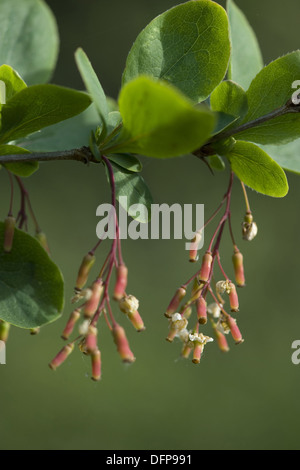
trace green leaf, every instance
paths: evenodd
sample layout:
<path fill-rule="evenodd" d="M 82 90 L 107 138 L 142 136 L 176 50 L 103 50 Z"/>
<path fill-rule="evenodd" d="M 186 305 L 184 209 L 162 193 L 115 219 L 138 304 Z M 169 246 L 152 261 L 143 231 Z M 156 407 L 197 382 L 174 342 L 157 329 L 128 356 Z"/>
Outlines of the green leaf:
<path fill-rule="evenodd" d="M 213 111 L 221 112 L 234 117 L 239 118 L 243 118 L 246 114 L 248 109 L 247 98 L 246 93 L 241 86 L 231 81 L 223 81 L 217 86 L 213 92 L 210 97 L 210 104 Z"/>
<path fill-rule="evenodd" d="M 216 112 L 217 120 L 213 133 L 213 135 L 217 134 L 230 128 L 235 123 L 239 120 L 235 117 L 222 112 Z"/>
<path fill-rule="evenodd" d="M 225 170 L 225 164 L 223 160 L 220 156 L 216 155 L 214 155 L 209 157 L 209 163 L 212 168 L 218 171 L 222 171 Z"/>
<path fill-rule="evenodd" d="M 127 171 L 123 169 L 121 170 L 119 166 L 113 164 L 114 177 L 115 179 L 116 195 L 117 199 L 122 207 L 126 210 L 131 217 L 142 223 L 147 223 L 151 217 L 151 205 L 153 201 L 151 193 L 143 177 L 138 174 Z M 138 213 L 130 207 L 135 204 L 142 204 L 147 210 L 142 210 Z M 122 200 L 122 196 L 128 198 Z"/>
<path fill-rule="evenodd" d="M 14 174 L 21 177 L 26 177 L 31 176 L 34 172 L 38 170 L 39 166 L 38 162 L 31 161 L 29 162 L 20 162 L 6 163 L 2 165 Z M 0 145 L 0 155 L 2 156 L 16 154 L 21 154 L 30 153 L 28 150 L 14 145 Z"/>
<path fill-rule="evenodd" d="M 60 271 L 37 240 L 21 230 L 15 229 L 12 251 L 10 253 L 0 252 L 0 319 L 8 322 L 18 327 L 29 329 L 36 328 L 54 321 L 59 317 L 63 308 L 64 298 L 64 285 L 62 276 Z M 4 236 L 4 223 L 0 222 L 0 246 L 3 246 Z"/>
<path fill-rule="evenodd" d="M 286 170 L 296 173 L 300 174 L 300 138 L 294 141 L 284 145 L 273 145 L 261 146 L 262 149 L 270 155 L 272 159 L 276 161 L 280 166 Z"/>
<path fill-rule="evenodd" d="M 241 10 L 236 5 L 233 0 L 227 0 L 227 10 L 229 19 L 232 50 L 228 74 L 228 78 L 236 82 L 246 90 L 247 90 L 252 80 L 255 76 L 263 67 L 263 60 L 259 45 L 255 34 L 247 19 Z"/>
<path fill-rule="evenodd" d="M 85 111 L 74 117 L 63 121 L 57 124 L 47 127 L 36 133 L 32 134 L 22 141 L 21 145 L 34 152 L 47 152 L 65 150 L 69 150 L 89 145 L 89 141 L 91 130 L 96 128 L 99 123 L 99 117 L 93 103 Z"/>
<path fill-rule="evenodd" d="M 107 125 L 107 130 L 108 136 L 112 131 L 113 133 L 114 129 L 118 127 L 122 122 L 122 117 L 119 111 L 113 111 L 108 114 Z"/>
<path fill-rule="evenodd" d="M 0 15 L 0 64 L 7 64 L 14 68 L 22 77 L 28 85 L 47 82 L 51 77 L 55 67 L 58 53 L 59 40 L 56 22 L 54 16 L 49 8 L 43 0 L 1 0 Z"/>
<path fill-rule="evenodd" d="M 156 18 L 139 34 L 128 56 L 123 77 L 123 85 L 143 74 L 166 80 L 177 87 L 186 95 L 195 102 L 204 101 L 225 76 L 230 55 L 229 25 L 226 13 L 222 7 L 216 3 L 209 0 L 187 1 L 167 11 Z"/>
<path fill-rule="evenodd" d="M 26 84 L 16 71 L 11 67 L 7 65 L 3 65 L 1 66 L 0 67 L 0 80 L 5 83 L 5 99 L 6 97 L 5 103 L 9 100 L 16 94 L 28 86 Z"/>
<path fill-rule="evenodd" d="M 107 153 L 137 153 L 153 157 L 164 158 L 178 156 L 196 150 L 209 138 L 214 128 L 215 118 L 212 112 L 204 106 L 196 108 L 180 93 L 174 88 L 164 82 L 155 80 L 142 76 L 127 84 L 121 91 L 119 102 L 120 111 L 123 118 L 123 126 L 117 142 L 112 143 L 113 147 L 107 149 Z"/>
<path fill-rule="evenodd" d="M 90 104 L 90 98 L 84 93 L 62 87 L 46 84 L 48 85 L 37 85 L 26 88 L 21 91 L 12 98 L 2 108 L 2 126 L 0 134 L 0 143 L 4 143 L 24 137 L 29 134 L 51 125 L 72 117 L 78 114 L 87 108 Z"/>
<path fill-rule="evenodd" d="M 87 56 L 83 50 L 80 48 L 76 50 L 75 56 L 76 62 L 83 81 L 89 94 L 90 94 L 93 101 L 101 119 L 103 123 L 103 125 L 107 125 L 108 113 L 108 109 L 107 100 L 104 92 L 100 82 Z"/>
<path fill-rule="evenodd" d="M 261 70 L 251 84 L 247 92 L 248 106 L 248 112 L 242 123 L 249 122 L 266 115 L 271 112 L 283 106 L 291 99 L 295 89 L 291 88 L 294 81 L 299 80 L 300 74 L 300 51 L 295 51 L 272 62 Z M 267 121 L 260 125 L 236 134 L 239 139 L 251 141 L 262 144 L 284 144 L 299 138 L 300 134 L 300 113 L 290 113 Z"/>
<path fill-rule="evenodd" d="M 286 176 L 282 169 L 269 155 L 256 145 L 248 142 L 238 141 L 234 147 L 226 156 L 230 162 L 232 169 L 239 179 L 251 188 L 265 195 L 276 197 L 284 197 L 288 191 L 288 184 Z"/>
<path fill-rule="evenodd" d="M 114 154 L 112 155 L 108 155 L 109 160 L 124 169 L 131 172 L 141 172 L 142 170 L 142 165 L 138 158 L 133 155 L 129 154 Z"/>

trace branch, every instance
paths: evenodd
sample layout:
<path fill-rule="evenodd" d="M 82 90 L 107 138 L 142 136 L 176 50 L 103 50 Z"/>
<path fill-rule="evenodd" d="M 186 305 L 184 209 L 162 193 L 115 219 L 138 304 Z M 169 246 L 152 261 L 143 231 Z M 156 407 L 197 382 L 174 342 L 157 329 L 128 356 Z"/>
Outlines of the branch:
<path fill-rule="evenodd" d="M 12 154 L 0 156 L 0 164 L 22 162 L 28 162 L 32 161 L 45 162 L 63 160 L 79 161 L 85 164 L 91 163 L 100 163 L 95 158 L 92 153 L 88 147 L 80 147 L 82 148 L 63 151 L 39 153 Z"/>
<path fill-rule="evenodd" d="M 226 130 L 217 134 L 211 138 L 211 140 L 199 149 L 193 152 L 194 155 L 200 158 L 206 157 L 210 155 L 215 155 L 216 152 L 212 145 L 213 144 L 227 138 L 231 137 L 244 131 L 253 128 L 260 126 L 262 124 L 271 120 L 290 113 L 300 113 L 300 105 L 294 104 L 292 100 L 289 100 L 286 104 L 279 108 L 265 115 L 234 128 Z"/>

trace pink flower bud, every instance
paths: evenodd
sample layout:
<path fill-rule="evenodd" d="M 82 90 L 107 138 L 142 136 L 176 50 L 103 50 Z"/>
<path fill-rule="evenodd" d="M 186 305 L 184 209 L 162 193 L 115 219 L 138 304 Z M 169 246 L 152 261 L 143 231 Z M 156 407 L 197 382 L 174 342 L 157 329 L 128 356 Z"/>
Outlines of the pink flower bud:
<path fill-rule="evenodd" d="M 202 296 L 198 299 L 197 300 L 196 304 L 197 310 L 197 314 L 198 322 L 203 325 L 207 323 L 207 304 L 205 299 Z"/>
<path fill-rule="evenodd" d="M 130 313 L 129 312 L 128 317 L 135 329 L 139 332 L 143 331 L 146 329 L 143 321 L 138 311 L 134 311 L 136 312 Z"/>
<path fill-rule="evenodd" d="M 171 318 L 171 317 L 174 313 L 178 311 L 178 308 L 182 299 L 183 299 L 186 294 L 186 289 L 182 287 L 178 288 L 167 309 L 165 313 L 165 315 L 167 318 Z"/>
<path fill-rule="evenodd" d="M 10 323 L 0 320 L 0 341 L 7 342 L 11 325 Z"/>
<path fill-rule="evenodd" d="M 90 253 L 86 254 L 83 259 L 77 276 L 76 285 L 76 289 L 80 290 L 84 287 L 88 279 L 89 274 L 91 269 L 94 264 L 96 259 L 94 255 Z"/>
<path fill-rule="evenodd" d="M 113 296 L 115 300 L 119 300 L 123 298 L 125 295 L 126 288 L 127 286 L 128 270 L 126 266 L 123 264 L 121 264 L 117 267 L 116 272 L 117 278 L 114 290 L 114 294 Z"/>
<path fill-rule="evenodd" d="M 93 316 L 96 312 L 97 311 L 101 296 L 103 292 L 103 283 L 101 279 L 98 279 L 93 283 L 92 288 L 92 294 L 89 300 L 85 303 L 83 311 L 85 319 L 86 318 L 92 318 Z"/>
<path fill-rule="evenodd" d="M 13 216 L 7 216 L 4 223 L 4 231 L 5 229 L 4 238 L 4 243 L 3 248 L 6 253 L 8 253 L 11 251 L 13 244 L 14 232 L 15 228 L 16 220 Z"/>
<path fill-rule="evenodd" d="M 50 254 L 50 252 L 46 236 L 44 232 L 40 231 L 38 232 L 36 232 L 35 236 L 38 241 L 48 254 Z"/>
<path fill-rule="evenodd" d="M 191 246 L 189 254 L 189 261 L 192 262 L 196 262 L 198 259 L 199 258 L 198 253 L 198 248 L 199 244 L 202 239 L 202 232 L 197 232 L 193 238 L 192 243 L 191 241 Z"/>
<path fill-rule="evenodd" d="M 199 364 L 201 359 L 201 356 L 203 351 L 204 345 L 198 342 L 195 342 L 194 344 L 193 357 L 192 362 L 196 364 Z"/>
<path fill-rule="evenodd" d="M 186 345 L 185 343 L 181 352 L 181 356 L 186 359 L 188 359 L 193 349 L 187 342 Z"/>
<path fill-rule="evenodd" d="M 66 345 L 57 355 L 50 363 L 49 366 L 54 371 L 67 359 L 74 349 L 74 343 L 69 343 L 71 344 Z"/>
<path fill-rule="evenodd" d="M 236 323 L 236 320 L 231 317 L 230 316 L 227 320 L 227 323 L 230 329 L 231 334 L 236 344 L 239 344 L 243 342 L 244 341 L 242 337 L 242 335 Z"/>
<path fill-rule="evenodd" d="M 236 247 L 233 255 L 232 258 L 234 268 L 235 276 L 236 283 L 238 287 L 244 287 L 245 285 L 245 279 L 243 261 L 243 257 L 242 253 Z"/>
<path fill-rule="evenodd" d="M 65 340 L 67 340 L 73 332 L 75 325 L 79 319 L 81 315 L 80 314 L 80 309 L 75 309 L 71 314 L 64 330 L 62 334 L 62 338 Z"/>
<path fill-rule="evenodd" d="M 233 283 L 229 283 L 229 290 L 230 288 L 229 298 L 231 310 L 233 312 L 238 312 L 239 310 L 239 302 L 237 293 L 235 285 Z"/>
<path fill-rule="evenodd" d="M 131 350 L 126 336 L 125 331 L 121 326 L 117 324 L 113 327 L 112 332 L 115 344 L 116 344 L 118 352 L 123 362 L 132 363 L 136 360 Z"/>
<path fill-rule="evenodd" d="M 210 276 L 211 269 L 212 265 L 213 258 L 211 252 L 207 251 L 203 257 L 202 262 L 200 273 L 199 277 L 201 282 L 207 282 Z"/>
<path fill-rule="evenodd" d="M 97 339 L 98 332 L 97 328 L 91 325 L 90 325 L 88 329 L 88 333 L 87 333 L 85 341 L 85 345 L 86 353 L 88 354 L 92 354 L 98 350 Z"/>
<path fill-rule="evenodd" d="M 215 335 L 216 337 L 217 343 L 219 347 L 222 352 L 227 352 L 229 351 L 229 347 L 227 341 L 226 336 L 222 333 L 215 327 L 214 328 Z"/>
<path fill-rule="evenodd" d="M 100 381 L 101 377 L 101 352 L 98 350 L 91 355 L 92 367 L 92 380 L 96 381 Z"/>

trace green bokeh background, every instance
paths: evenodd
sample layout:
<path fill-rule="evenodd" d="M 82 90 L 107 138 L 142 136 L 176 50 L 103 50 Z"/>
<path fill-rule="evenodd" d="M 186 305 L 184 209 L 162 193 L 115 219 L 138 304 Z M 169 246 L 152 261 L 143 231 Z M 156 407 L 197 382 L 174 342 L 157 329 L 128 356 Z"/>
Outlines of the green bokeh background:
<path fill-rule="evenodd" d="M 188 263 L 183 241 L 125 241 L 122 246 L 129 271 L 129 291 L 140 299 L 142 314 L 148 329 L 139 335 L 127 324 L 128 335 L 137 360 L 133 366 L 125 367 L 120 362 L 106 325 L 99 329 L 103 363 L 103 380 L 95 385 L 90 379 L 90 362 L 76 350 L 65 365 L 54 374 L 46 365 L 61 346 L 60 335 L 70 310 L 69 302 L 78 266 L 82 257 L 96 241 L 96 206 L 109 200 L 109 190 L 102 169 L 85 167 L 77 162 L 45 164 L 27 183 L 40 224 L 48 236 L 53 258 L 61 267 L 66 283 L 66 305 L 64 317 L 43 330 L 39 336 L 33 338 L 25 331 L 13 328 L 7 348 L 7 366 L 0 366 L 0 449 L 164 449 L 177 450 L 200 449 L 299 449 L 298 425 L 299 407 L 300 367 L 292 364 L 292 342 L 300 338 L 299 275 L 299 202 L 300 196 L 299 177 L 289 173 L 290 192 L 286 198 L 277 200 L 250 192 L 249 196 L 259 229 L 258 237 L 249 245 L 240 238 L 240 225 L 245 211 L 240 186 L 235 181 L 233 201 L 233 224 L 245 261 L 247 287 L 240 292 L 239 324 L 246 342 L 238 347 L 232 346 L 229 354 L 222 355 L 215 344 L 208 344 L 200 367 L 179 359 L 180 345 L 166 343 L 167 323 L 162 313 L 175 289 L 194 272 L 195 266 Z M 53 81 L 58 84 L 81 88 L 82 83 L 74 64 L 73 54 L 76 47 L 83 46 L 91 59 L 108 95 L 117 97 L 127 52 L 138 33 L 153 17 L 176 4 L 173 0 L 120 0 L 116 1 L 96 0 L 74 1 L 49 0 L 48 4 L 56 14 L 62 41 L 59 62 Z M 190 156 L 167 161 L 144 160 L 144 175 L 152 191 L 156 203 L 205 203 L 206 214 L 211 214 L 223 195 L 227 184 L 227 174 L 218 174 L 213 178 L 201 162 Z M 266 63 L 283 54 L 299 48 L 299 0 L 238 1 L 257 32 Z M 226 231 L 222 248 L 222 261 L 230 274 L 232 248 Z M 0 213 L 3 220 L 7 211 L 7 176 L 2 174 L 0 194 L 2 201 Z M 106 253 L 107 243 L 98 254 L 99 265 Z M 118 318 L 124 324 L 123 317 L 116 311 Z"/>

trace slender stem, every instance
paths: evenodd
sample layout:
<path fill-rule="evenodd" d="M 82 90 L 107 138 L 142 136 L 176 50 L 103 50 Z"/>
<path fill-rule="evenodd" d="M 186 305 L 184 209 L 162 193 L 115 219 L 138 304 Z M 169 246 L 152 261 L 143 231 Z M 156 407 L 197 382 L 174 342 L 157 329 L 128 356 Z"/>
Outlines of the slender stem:
<path fill-rule="evenodd" d="M 11 173 L 8 169 L 7 171 L 9 177 L 11 190 L 11 192 L 10 203 L 8 215 L 10 218 L 13 214 L 13 209 L 14 191 L 14 187 L 13 178 Z"/>
<path fill-rule="evenodd" d="M 249 213 L 251 213 L 251 211 L 248 197 L 244 183 L 241 180 L 241 184 L 245 200 L 246 207 L 246 211 Z"/>
<path fill-rule="evenodd" d="M 10 163 L 17 162 L 28 162 L 33 161 L 44 162 L 64 160 L 80 161 L 81 162 L 87 164 L 91 162 L 94 163 L 100 163 L 98 160 L 97 161 L 88 147 L 81 147 L 81 148 L 63 151 L 53 152 L 40 153 L 20 154 L 15 154 L 0 156 L 0 164 Z"/>

